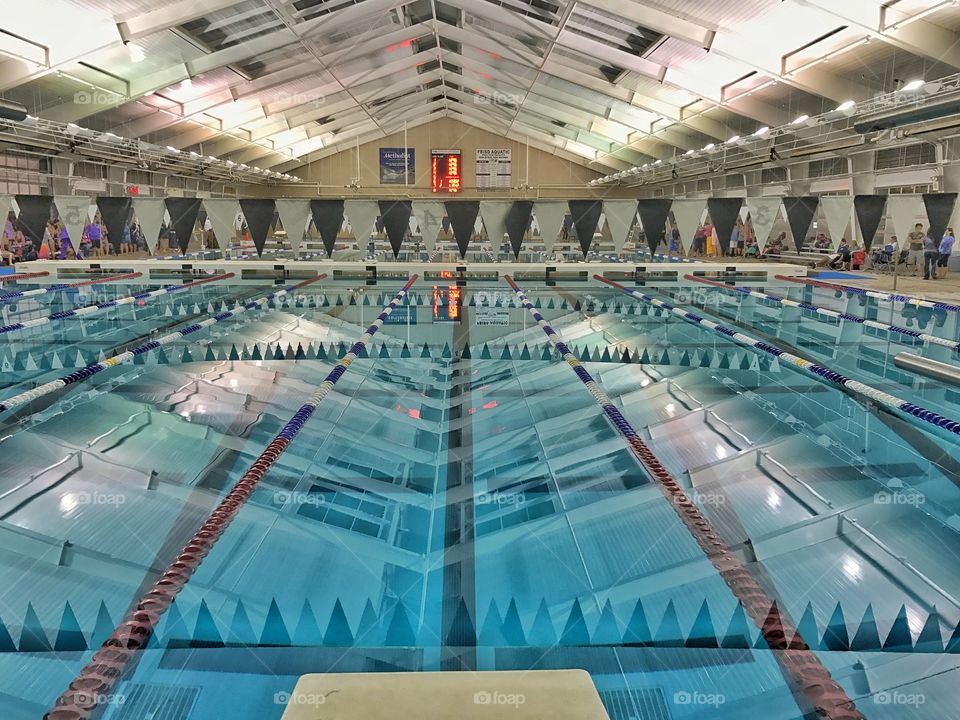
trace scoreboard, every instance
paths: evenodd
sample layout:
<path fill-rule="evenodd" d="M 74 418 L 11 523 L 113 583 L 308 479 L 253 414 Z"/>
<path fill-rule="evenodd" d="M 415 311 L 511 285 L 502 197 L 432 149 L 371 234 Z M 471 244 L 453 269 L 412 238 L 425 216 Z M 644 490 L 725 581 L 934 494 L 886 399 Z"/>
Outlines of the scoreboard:
<path fill-rule="evenodd" d="M 462 192 L 462 155 L 460 150 L 431 150 L 431 188 L 434 193 L 444 192 L 454 194 Z"/>

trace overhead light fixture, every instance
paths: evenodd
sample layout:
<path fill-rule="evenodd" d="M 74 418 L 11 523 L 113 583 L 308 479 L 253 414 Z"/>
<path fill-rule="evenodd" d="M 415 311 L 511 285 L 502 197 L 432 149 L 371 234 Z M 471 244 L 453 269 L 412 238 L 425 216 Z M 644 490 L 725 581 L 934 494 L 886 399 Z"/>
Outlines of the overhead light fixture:
<path fill-rule="evenodd" d="M 925 85 L 925 81 L 917 79 L 909 82 L 903 86 L 898 90 L 901 92 L 912 92 L 920 89 Z"/>
<path fill-rule="evenodd" d="M 180 90 L 189 90 L 193 87 L 192 83 L 192 79 L 188 77 L 180 82 Z"/>
<path fill-rule="evenodd" d="M 189 154 L 193 157 L 200 157 L 199 153 L 192 151 L 191 150 Z"/>
<path fill-rule="evenodd" d="M 704 147 L 702 151 L 708 152 L 713 151 L 716 147 L 714 143 L 710 143 Z"/>
<path fill-rule="evenodd" d="M 234 161 L 230 160 L 226 160 L 225 163 L 226 164 L 229 166 L 233 166 L 235 165 Z"/>
<path fill-rule="evenodd" d="M 770 132 L 770 128 L 766 126 L 763 126 L 755 132 L 753 134 L 754 137 L 762 137 L 766 135 Z"/>
<path fill-rule="evenodd" d="M 796 125 L 800 125 L 806 123 L 810 119 L 809 115 L 803 114 L 796 118 L 791 124 Z"/>
<path fill-rule="evenodd" d="M 167 145 L 166 148 L 169 152 L 176 154 L 180 154 L 180 150 L 172 146 Z"/>
<path fill-rule="evenodd" d="M 852 100 L 848 100 L 839 105 L 835 110 L 843 112 L 856 108 L 856 103 Z"/>
<path fill-rule="evenodd" d="M 693 156 L 696 152 L 696 150 L 691 149 L 684 153 L 684 156 Z"/>
<path fill-rule="evenodd" d="M 208 156 L 208 158 L 206 158 L 212 162 L 218 162 L 218 158 L 217 158 L 213 156 Z"/>
<path fill-rule="evenodd" d="M 726 140 L 726 144 L 730 145 L 734 145 L 740 142 L 741 138 L 739 135 L 736 135 L 732 137 L 727 141 Z"/>
<path fill-rule="evenodd" d="M 662 164 L 662 160 L 661 159 L 657 159 L 653 164 L 655 165 L 659 165 Z"/>

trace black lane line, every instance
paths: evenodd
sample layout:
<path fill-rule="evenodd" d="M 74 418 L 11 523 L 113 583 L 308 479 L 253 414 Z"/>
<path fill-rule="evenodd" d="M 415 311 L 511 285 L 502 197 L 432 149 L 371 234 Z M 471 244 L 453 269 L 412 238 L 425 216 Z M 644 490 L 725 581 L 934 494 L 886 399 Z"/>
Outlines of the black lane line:
<path fill-rule="evenodd" d="M 448 430 L 447 437 L 446 491 L 443 586 L 441 621 L 442 640 L 440 666 L 441 671 L 477 670 L 476 650 L 477 638 L 475 536 L 474 532 L 475 516 L 473 478 L 472 416 L 462 410 L 472 406 L 471 359 L 461 359 L 456 353 L 450 361 L 449 421 L 462 420 L 459 428 Z M 453 326 L 453 348 L 467 348 L 470 343 L 470 309 L 465 303 L 461 310 L 461 321 Z"/>

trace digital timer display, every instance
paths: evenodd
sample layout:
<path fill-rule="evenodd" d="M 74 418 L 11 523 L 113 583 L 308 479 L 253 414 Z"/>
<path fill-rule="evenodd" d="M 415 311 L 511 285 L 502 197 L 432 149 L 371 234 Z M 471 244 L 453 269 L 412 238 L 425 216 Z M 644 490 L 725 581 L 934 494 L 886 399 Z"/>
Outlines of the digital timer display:
<path fill-rule="evenodd" d="M 434 150 L 431 154 L 431 188 L 434 193 L 446 192 L 452 194 L 460 193 L 462 189 L 462 156 L 460 150 Z"/>

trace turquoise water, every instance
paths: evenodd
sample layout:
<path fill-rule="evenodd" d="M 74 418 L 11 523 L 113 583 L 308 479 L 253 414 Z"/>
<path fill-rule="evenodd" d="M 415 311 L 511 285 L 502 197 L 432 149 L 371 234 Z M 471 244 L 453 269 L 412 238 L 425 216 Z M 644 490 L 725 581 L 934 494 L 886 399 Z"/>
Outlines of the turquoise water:
<path fill-rule="evenodd" d="M 302 673 L 576 668 L 588 669 L 612 718 L 798 718 L 805 712 L 770 650 L 755 646 L 758 632 L 739 617 L 737 600 L 568 366 L 547 349 L 547 339 L 504 284 L 469 285 L 458 322 L 449 322 L 448 289 L 435 315 L 433 285 L 422 280 L 414 287 L 407 310 L 378 334 L 367 358 L 356 360 L 267 477 L 162 621 L 151 645 L 105 705 L 105 718 L 281 718 L 285 697 Z M 817 653 L 867 718 L 945 718 L 956 712 L 958 647 L 942 652 L 960 618 L 958 443 L 916 423 L 866 406 L 833 386 L 762 359 L 727 339 L 656 312 L 594 281 L 553 286 L 520 283 L 597 381 Z M 226 321 L 194 339 L 99 375 L 0 421 L 0 615 L 10 640 L 0 632 L 0 709 L 4 718 L 40 718 L 121 618 L 302 403 L 398 288 L 332 282 L 306 289 L 291 303 Z M 661 286 L 645 290 L 741 328 L 905 399 L 960 418 L 959 391 L 896 369 L 891 357 L 902 350 L 937 355 L 852 326 L 827 323 L 707 288 Z M 210 284 L 161 299 L 0 337 L 3 398 L 98 359 L 220 309 L 223 302 L 260 296 L 267 286 Z M 771 291 L 957 338 L 956 318 L 837 298 L 830 291 L 771 286 Z M 6 305 L 5 324 L 135 293 L 144 286 L 110 284 Z"/>

